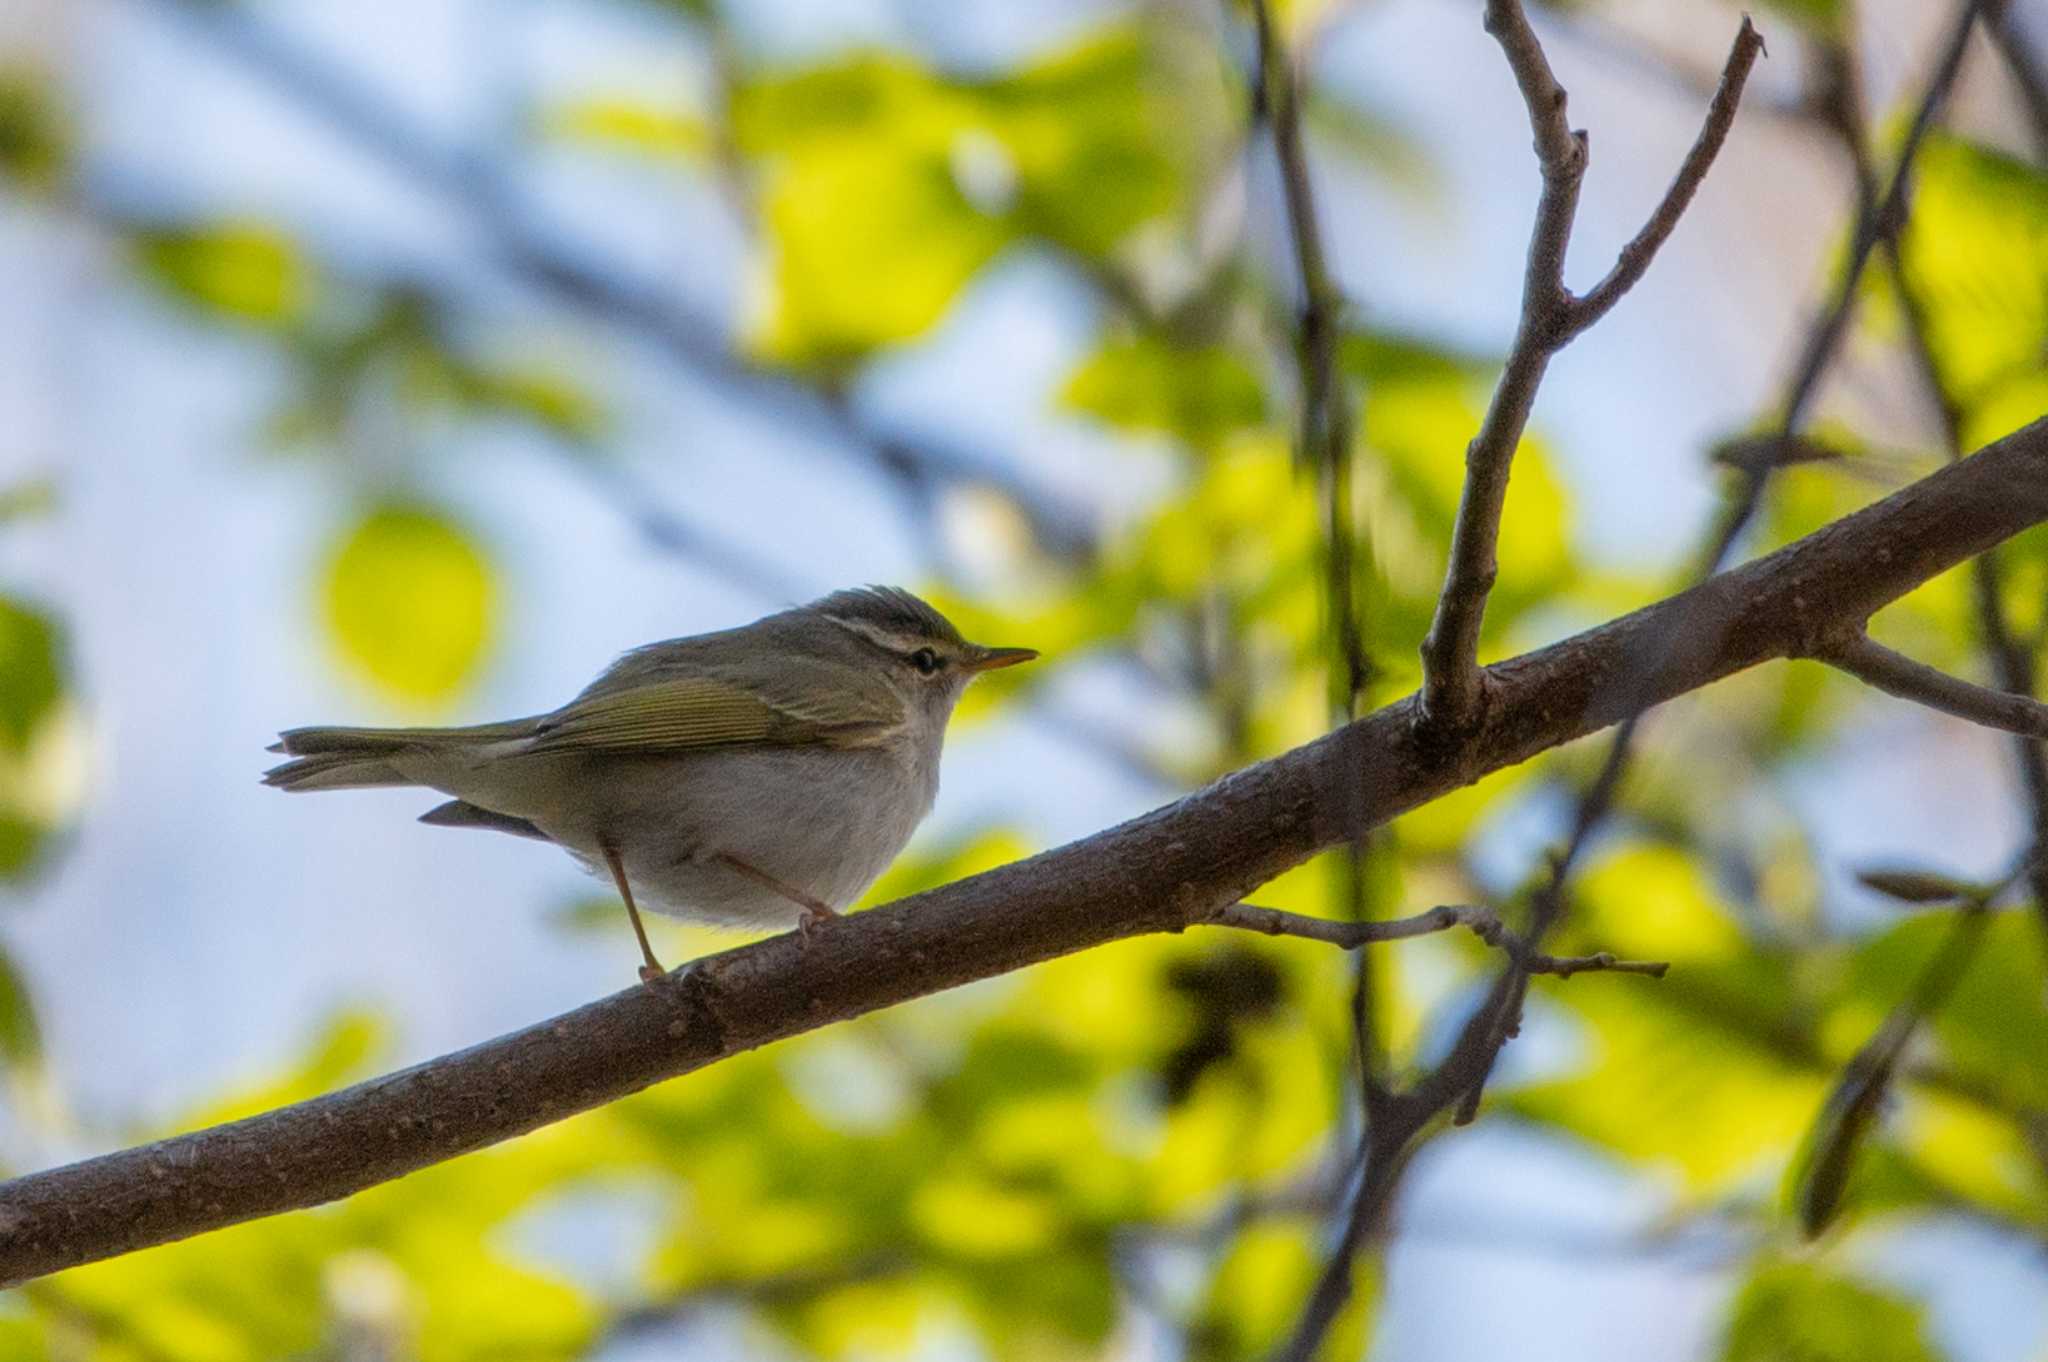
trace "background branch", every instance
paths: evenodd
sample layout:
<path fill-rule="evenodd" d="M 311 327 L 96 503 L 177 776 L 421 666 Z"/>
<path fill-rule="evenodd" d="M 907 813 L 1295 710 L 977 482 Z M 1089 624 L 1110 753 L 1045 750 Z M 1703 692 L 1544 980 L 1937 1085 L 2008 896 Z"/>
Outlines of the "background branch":
<path fill-rule="evenodd" d="M 464 209 L 495 251 L 495 264 L 554 299 L 639 337 L 695 375 L 711 379 L 773 411 L 779 419 L 800 421 L 837 449 L 855 451 L 922 502 L 936 486 L 986 486 L 1002 494 L 1024 516 L 1042 545 L 1058 555 L 1088 557 L 1095 551 L 1095 532 L 1087 514 L 987 458 L 928 438 L 911 439 L 871 424 L 844 394 L 735 354 L 724 328 L 678 305 L 649 284 L 623 278 L 580 244 L 538 225 L 517 188 L 483 154 L 444 145 L 366 88 L 242 9 L 189 0 L 148 0 L 155 8 L 184 22 L 280 95 L 312 113 L 402 175 Z"/>
<path fill-rule="evenodd" d="M 1647 702 L 1666 700 L 1767 660 L 1803 654 L 1814 642 L 2048 516 L 2048 418 L 1764 558 L 1613 622 L 1488 669 L 1503 703 L 1456 749 L 1421 740 L 1414 695 L 1296 750 L 1237 772 L 1177 803 L 1065 847 L 817 929 L 806 944 L 789 934 L 698 960 L 653 986 L 639 986 L 496 1040 L 300 1104 L 0 1184 L 0 1282 L 11 1282 L 240 1221 L 328 1201 L 541 1126 L 752 1048 L 943 989 L 1134 934 L 1185 930 L 1307 856 L 1358 836 L 1320 797 L 1342 782 L 1362 788 L 1357 817 L 1368 828 L 1636 711 L 1616 681 L 1653 655 Z"/>

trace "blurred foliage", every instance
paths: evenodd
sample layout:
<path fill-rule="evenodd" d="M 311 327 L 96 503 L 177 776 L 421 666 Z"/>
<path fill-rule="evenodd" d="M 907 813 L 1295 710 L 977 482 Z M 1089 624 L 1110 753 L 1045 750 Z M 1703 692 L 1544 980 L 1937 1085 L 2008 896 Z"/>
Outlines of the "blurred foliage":
<path fill-rule="evenodd" d="M 1765 1260 L 1741 1288 L 1733 1308 L 1721 1355 L 1723 1362 L 1932 1362 L 1939 1355 L 1927 1337 L 1923 1311 L 1892 1293 L 1804 1262 Z"/>
<path fill-rule="evenodd" d="M 299 319 L 310 304 L 315 285 L 312 268 L 292 238 L 273 228 L 247 223 L 225 223 L 198 230 L 166 230 L 138 235 L 136 243 L 139 265 L 172 295 L 196 307 L 220 312 L 258 326 L 283 327 Z"/>
<path fill-rule="evenodd" d="M 471 535 L 441 511 L 415 504 L 387 504 L 370 509 L 335 541 L 325 556 L 321 585 L 324 612 L 342 657 L 357 672 L 399 702 L 430 704 L 446 702 L 459 693 L 484 658 L 497 610 L 496 587 L 490 563 Z"/>
<path fill-rule="evenodd" d="M 47 189 L 59 179 L 70 157 L 71 133 L 56 106 L 56 96 L 42 72 L 26 66 L 0 67 L 0 176 L 36 189 Z"/>
<path fill-rule="evenodd" d="M 1292 1327 L 1325 1259 L 1357 1125 L 1351 962 L 1319 944 L 1195 933 L 1121 943 L 773 1047 L 327 1208 L 261 1222 L 61 1275 L 0 1302 L 0 1358 L 218 1362 L 277 1358 L 572 1359 L 635 1342 L 712 1338 L 758 1356 L 1130 1356 L 1161 1331 L 1209 1362 L 1266 1357 Z M 841 400 L 871 369 L 926 339 L 1008 253 L 1035 252 L 1091 292 L 1093 330 L 1054 389 L 1057 407 L 1156 470 L 1148 499 L 1109 522 L 1090 551 L 1054 551 L 984 505 L 1005 589 L 925 586 L 971 637 L 1032 642 L 1050 661 L 975 689 L 966 719 L 1054 690 L 1059 667 L 1104 667 L 1145 687 L 1147 718 L 1125 756 L 1164 786 L 1189 785 L 1317 736 L 1328 726 L 1324 511 L 1293 450 L 1289 283 L 1248 228 L 1242 51 L 1166 6 L 1136 9 L 1006 66 L 962 73 L 913 50 L 845 49 L 774 64 L 749 57 L 716 5 L 676 0 L 678 46 L 717 72 L 708 97 L 673 103 L 605 91 L 548 103 L 515 125 L 549 156 L 630 154 L 719 187 L 751 234 L 742 363 Z M 1909 994 L 1974 886 L 1919 866 L 1883 866 L 1851 890 L 1827 878 L 1782 787 L 1864 724 L 1858 690 L 1814 665 L 1750 672 L 1657 715 L 1610 832 L 1587 856 L 1557 948 L 1671 960 L 1669 978 L 1537 980 L 1532 1008 L 1562 1044 L 1496 1080 L 1490 1111 L 1652 1178 L 1672 1222 L 1715 1216 L 1750 1232 L 1719 1342 L 1728 1361 L 1935 1358 L 1922 1306 L 1843 1267 L 1884 1232 L 1959 1217 L 2035 1243 L 2048 1236 L 2048 1010 L 2032 904 L 2000 902 L 1978 948 L 1843 1144 L 1822 1242 L 1790 1256 L 1799 1210 L 1769 1196 L 1818 1145 L 1844 1069 Z M 521 313 L 265 220 L 203 215 L 116 223 L 138 278 L 187 322 L 229 328 L 280 360 L 256 443 L 319 461 L 350 493 L 312 567 L 314 613 L 339 665 L 393 708 L 457 708 L 487 664 L 510 599 L 476 507 L 433 489 L 432 457 L 473 425 L 512 425 L 586 470 L 616 425 L 605 383 Z M 1355 572 L 1378 704 L 1413 688 L 1464 470 L 1499 360 L 1387 322 L 1346 317 L 1340 376 L 1354 410 Z M 1938 134 L 1923 151 L 1903 268 L 1971 443 L 2048 409 L 2048 184 L 2038 169 L 1980 143 Z M 1368 856 L 1365 908 L 1385 916 L 1448 901 L 1521 902 L 1476 866 L 1491 852 L 1555 833 L 1599 753 L 1584 743 L 1455 793 L 1405 818 Z M 0 595 L 0 878 L 27 876 L 64 820 L 79 763 L 61 626 L 47 605 Z M 1554 453 L 1534 436 L 1518 454 L 1483 653 L 1498 658 L 1641 604 L 1662 581 L 1584 562 Z M 1933 440 L 1830 416 L 1775 475 L 1755 539 L 1765 548 L 1806 533 L 1941 461 Z M 1427 939 L 1380 951 L 1375 1013 L 1397 1074 L 1429 1064 L 1496 960 L 1473 942 Z M 1313 92 L 1306 112 L 1315 160 L 1404 193 L 1430 187 L 1428 156 L 1348 98 Z M 48 79 L 0 71 L 0 172 L 19 194 L 58 195 L 74 139 Z M 243 1087 L 172 1125 L 225 1119 L 326 1090 L 378 1068 L 386 1040 L 373 1017 L 335 1018 L 294 1071 Z M 1966 674 L 1982 668 L 1981 618 L 1960 572 L 1884 612 L 1877 628 L 1918 657 Z M 905 859 L 869 896 L 883 902 L 1023 855 L 1013 833 L 989 829 Z M 2048 532 L 2005 549 L 2006 610 L 2032 656 L 2048 621 Z M 32 985 L 0 950 L 0 1051 L 18 1070 L 39 1053 Z M 1308 865 L 1259 890 L 1263 904 L 1326 916 L 1347 910 L 1325 865 Z M 1382 1285 L 1369 1257 L 1323 1357 L 1355 1358 L 1369 1348 Z M 1907 311 L 1881 271 L 1866 280 L 1858 344 L 1904 346 Z M 1849 21 L 1839 0 L 1784 0 L 1767 8 L 1823 38 Z M 557 913 L 564 929 L 621 933 L 617 901 L 596 896 Z M 1283 32 L 1306 43 L 1346 8 L 1312 0 L 1280 7 Z M 48 506 L 47 484 L 0 490 L 0 529 Z M 1728 432 L 1723 463 L 1769 453 L 1751 432 Z"/>
<path fill-rule="evenodd" d="M 1015 240 L 1036 239 L 1095 261 L 1107 257 L 1141 227 L 1185 210 L 1194 156 L 1183 90 L 1169 91 L 1143 31 L 1116 27 L 996 79 L 949 80 L 898 53 L 863 53 L 825 66 L 749 80 L 735 93 L 733 125 L 738 144 L 762 166 L 761 207 L 773 288 L 755 338 L 763 353 L 779 361 L 836 368 L 927 331 L 986 262 Z"/>

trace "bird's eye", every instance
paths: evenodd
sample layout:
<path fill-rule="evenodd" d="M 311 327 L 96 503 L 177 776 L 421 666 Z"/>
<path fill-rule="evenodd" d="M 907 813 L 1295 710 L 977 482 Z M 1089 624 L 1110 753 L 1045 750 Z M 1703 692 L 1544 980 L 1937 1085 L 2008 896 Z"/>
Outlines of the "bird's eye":
<path fill-rule="evenodd" d="M 940 670 L 941 660 L 934 650 L 928 647 L 919 649 L 910 655 L 909 662 L 924 676 L 932 676 Z"/>

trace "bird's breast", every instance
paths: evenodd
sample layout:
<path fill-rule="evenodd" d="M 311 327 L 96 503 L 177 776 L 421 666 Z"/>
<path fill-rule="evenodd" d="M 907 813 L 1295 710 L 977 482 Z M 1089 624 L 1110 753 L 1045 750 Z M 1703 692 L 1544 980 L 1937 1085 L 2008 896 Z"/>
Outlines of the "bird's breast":
<path fill-rule="evenodd" d="M 772 748 L 711 752 L 654 764 L 622 781 L 611 820 L 630 876 L 651 907 L 703 920 L 755 927 L 789 925 L 800 912 L 796 905 L 718 862 L 729 855 L 838 909 L 853 903 L 898 855 L 936 799 L 937 764 L 899 746 L 858 749 Z"/>

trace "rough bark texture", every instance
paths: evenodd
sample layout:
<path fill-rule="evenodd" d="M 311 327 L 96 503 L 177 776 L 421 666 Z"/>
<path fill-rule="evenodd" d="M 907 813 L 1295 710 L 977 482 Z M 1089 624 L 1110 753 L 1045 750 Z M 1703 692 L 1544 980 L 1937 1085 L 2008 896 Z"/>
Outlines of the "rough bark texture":
<path fill-rule="evenodd" d="M 1485 671 L 1476 727 L 1454 744 L 1431 734 L 1412 696 L 1306 746 L 1238 772 L 1174 804 L 1060 849 L 823 927 L 805 944 L 787 935 L 695 961 L 655 985 L 636 987 L 504 1037 L 304 1103 L 0 1184 L 0 1283 L 9 1283 L 244 1220 L 325 1202 L 535 1128 L 745 1050 L 910 999 L 1115 939 L 1195 925 L 1286 868 L 1354 836 L 1339 809 L 1377 825 L 1490 773 L 1768 659 L 1810 655 L 1906 591 L 2048 517 L 2048 418 L 1784 549 L 1651 607 Z"/>

